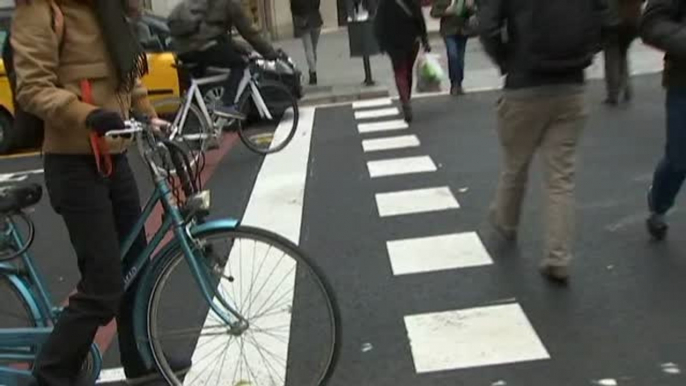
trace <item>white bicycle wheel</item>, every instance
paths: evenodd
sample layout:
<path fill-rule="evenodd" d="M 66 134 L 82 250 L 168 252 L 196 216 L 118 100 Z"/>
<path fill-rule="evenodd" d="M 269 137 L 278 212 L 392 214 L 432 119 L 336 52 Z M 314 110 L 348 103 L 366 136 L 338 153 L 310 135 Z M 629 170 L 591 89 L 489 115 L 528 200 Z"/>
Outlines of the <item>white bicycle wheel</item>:
<path fill-rule="evenodd" d="M 198 106 L 191 104 L 185 120 L 181 126 L 177 127 L 174 126 L 167 132 L 168 138 L 181 144 L 184 149 L 189 152 L 193 168 L 212 144 L 218 141 L 205 117 Z M 175 98 L 168 98 L 152 103 L 160 119 L 174 123 L 181 111 L 186 99 L 173 97 Z M 158 172 L 164 173 L 168 170 L 174 173 L 174 171 L 168 163 L 161 160 L 153 160 L 153 164 L 158 168 Z M 146 146 L 140 139 L 137 143 L 140 154 L 144 157 Z"/>

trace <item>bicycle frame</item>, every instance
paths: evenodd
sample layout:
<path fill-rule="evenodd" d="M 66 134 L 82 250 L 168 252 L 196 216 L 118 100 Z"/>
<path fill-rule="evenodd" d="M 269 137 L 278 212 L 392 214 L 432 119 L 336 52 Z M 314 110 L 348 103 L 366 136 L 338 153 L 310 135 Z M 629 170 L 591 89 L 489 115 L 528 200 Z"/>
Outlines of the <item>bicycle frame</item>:
<path fill-rule="evenodd" d="M 194 101 L 200 109 L 203 115 L 203 119 L 209 124 L 215 132 L 223 125 L 214 122 L 206 104 L 200 88 L 202 86 L 221 83 L 227 80 L 231 70 L 216 68 L 208 69 L 219 74 L 215 75 L 191 80 L 191 84 L 184 97 L 184 101 L 181 113 L 176 115 L 172 123 L 173 130 L 170 139 L 174 139 L 179 133 L 185 125 L 190 107 Z M 261 94 L 260 94 L 258 85 L 253 76 L 249 65 L 245 70 L 237 91 L 234 103 L 238 103 L 244 92 L 249 89 L 254 102 L 261 117 L 272 120 L 272 117 Z"/>
<path fill-rule="evenodd" d="M 124 267 L 125 289 L 129 290 L 133 281 L 143 272 L 151 266 L 151 260 L 172 230 L 173 239 L 159 250 L 159 254 L 165 253 L 170 248 L 177 248 L 183 253 L 197 284 L 210 308 L 217 316 L 234 329 L 244 329 L 247 322 L 239 312 L 222 297 L 218 296 L 216 288 L 211 288 L 209 274 L 200 257 L 195 254 L 193 235 L 199 232 L 217 228 L 235 228 L 239 222 L 231 219 L 211 221 L 201 224 L 187 223 L 173 199 L 173 194 L 167 180 L 153 168 L 147 158 L 155 183 L 155 190 L 143 208 L 141 217 L 121 247 L 122 262 L 131 249 L 140 232 L 144 231 L 145 223 L 160 203 L 165 213 L 163 223 L 151 239 L 143 252 L 128 266 Z M 7 276 L 25 301 L 38 324 L 35 328 L 23 328 L 0 329 L 0 360 L 6 361 L 29 362 L 35 360 L 36 354 L 31 351 L 31 347 L 40 346 L 47 338 L 52 331 L 51 325 L 57 321 L 61 309 L 54 306 L 49 293 L 29 253 L 25 252 L 18 258 L 22 261 L 25 271 L 6 263 L 0 265 L 0 274 Z M 29 370 L 0 367 L 0 380 L 31 375 Z M 146 364 L 154 363 L 148 347 L 139 345 L 139 350 Z M 16 245 L 24 245 L 21 236 L 12 222 L 10 233 Z M 97 348 L 93 345 L 96 356 L 96 365 L 99 373 L 101 359 Z M 136 329 L 136 336 L 147 336 L 147 332 L 140 327 Z"/>

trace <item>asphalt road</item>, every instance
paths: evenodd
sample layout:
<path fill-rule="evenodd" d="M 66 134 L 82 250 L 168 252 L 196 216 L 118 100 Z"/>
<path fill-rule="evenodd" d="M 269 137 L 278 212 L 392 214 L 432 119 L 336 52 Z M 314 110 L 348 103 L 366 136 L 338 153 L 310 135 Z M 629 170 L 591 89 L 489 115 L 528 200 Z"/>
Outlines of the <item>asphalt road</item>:
<path fill-rule="evenodd" d="M 630 106 L 610 111 L 602 105 L 602 84 L 591 84 L 588 98 L 591 116 L 579 153 L 576 212 L 578 221 L 571 285 L 567 288 L 550 287 L 535 270 L 542 253 L 540 171 L 534 166 L 517 248 L 500 249 L 484 218 L 494 191 L 500 160 L 496 136 L 494 107 L 498 92 L 473 93 L 457 100 L 444 96 L 415 100 L 415 123 L 405 129 L 360 133 L 358 125 L 399 119 L 391 110 L 385 117 L 363 118 L 358 114 L 388 107 L 358 108 L 349 105 L 316 109 L 311 139 L 299 151 L 309 151 L 302 203 L 287 202 L 302 211 L 302 224 L 298 229 L 300 244 L 325 269 L 340 302 L 343 322 L 342 356 L 330 385 L 401 386 L 463 385 L 467 386 L 610 385 L 683 385 L 680 366 L 686 366 L 686 314 L 681 306 L 686 274 L 686 240 L 682 235 L 686 220 L 679 208 L 673 212 L 671 237 L 663 244 L 650 243 L 644 228 L 646 187 L 650 182 L 652 170 L 662 151 L 664 127 L 663 95 L 657 75 L 634 78 L 637 100 Z M 64 229 L 45 198 L 34 212 L 39 234 L 35 251 L 40 268 L 46 273 L 55 298 L 62 301 L 73 288 L 78 277 Z M 223 159 L 208 183 L 213 192 L 216 215 L 242 217 L 263 162 L 238 144 Z M 40 168 L 40 158 L 0 160 L 0 174 Z M 132 156 L 143 193 L 150 190 L 141 162 Z M 106 368 L 117 367 L 116 343 L 106 354 Z M 294 335 L 290 345 L 307 344 L 306 334 Z M 375 143 L 361 141 L 405 136 Z M 386 145 L 397 149 L 370 151 Z"/>

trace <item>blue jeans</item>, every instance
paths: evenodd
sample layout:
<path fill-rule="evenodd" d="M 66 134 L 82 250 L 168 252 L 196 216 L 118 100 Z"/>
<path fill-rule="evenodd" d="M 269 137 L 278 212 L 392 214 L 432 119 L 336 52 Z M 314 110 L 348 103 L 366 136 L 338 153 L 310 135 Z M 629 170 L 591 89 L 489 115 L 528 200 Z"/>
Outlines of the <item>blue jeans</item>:
<path fill-rule="evenodd" d="M 667 92 L 666 108 L 667 118 L 667 136 L 665 154 L 655 170 L 651 196 L 651 210 L 656 213 L 663 214 L 673 207 L 675 199 L 686 177 L 686 88 L 669 88 Z"/>
<path fill-rule="evenodd" d="M 452 35 L 444 37 L 447 52 L 449 68 L 449 74 L 452 86 L 461 88 L 464 77 L 464 68 L 465 54 L 468 37 L 460 35 Z"/>

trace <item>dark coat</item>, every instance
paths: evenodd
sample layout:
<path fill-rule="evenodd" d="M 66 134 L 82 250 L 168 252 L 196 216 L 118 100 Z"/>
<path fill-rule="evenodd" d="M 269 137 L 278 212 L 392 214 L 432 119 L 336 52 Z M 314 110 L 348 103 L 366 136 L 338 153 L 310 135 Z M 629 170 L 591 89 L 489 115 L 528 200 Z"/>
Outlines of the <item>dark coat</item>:
<path fill-rule="evenodd" d="M 400 56 L 405 55 L 410 52 L 415 48 L 418 41 L 428 42 L 426 25 L 419 1 L 420 0 L 381 0 L 378 7 L 375 19 L 374 31 L 381 51 L 387 53 L 392 56 Z"/>
<path fill-rule="evenodd" d="M 641 36 L 646 43 L 659 49 L 665 51 L 664 85 L 668 87 L 686 87 L 686 0 L 649 0 L 641 22 L 640 32 Z"/>
<path fill-rule="evenodd" d="M 302 36 L 308 30 L 320 28 L 323 24 L 323 20 L 320 11 L 320 0 L 291 0 L 290 4 L 293 18 L 294 32 L 295 36 L 298 37 Z"/>

